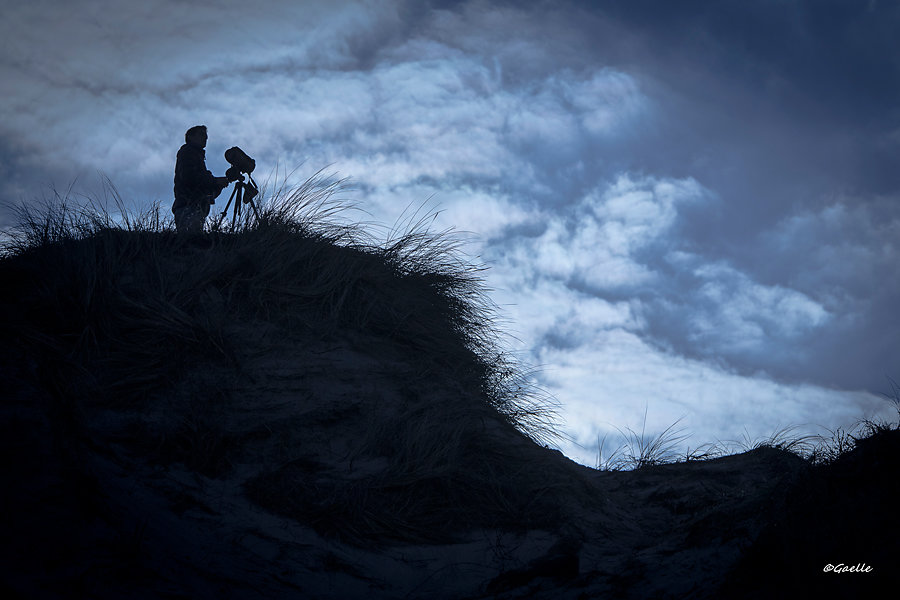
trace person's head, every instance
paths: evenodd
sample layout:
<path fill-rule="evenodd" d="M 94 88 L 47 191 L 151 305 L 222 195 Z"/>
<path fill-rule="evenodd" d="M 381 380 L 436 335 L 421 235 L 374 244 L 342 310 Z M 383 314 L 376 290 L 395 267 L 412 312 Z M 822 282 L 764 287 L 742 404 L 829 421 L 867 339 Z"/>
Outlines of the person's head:
<path fill-rule="evenodd" d="M 201 148 L 205 148 L 208 137 L 206 125 L 198 125 L 188 129 L 185 135 L 185 142 L 193 146 Z"/>

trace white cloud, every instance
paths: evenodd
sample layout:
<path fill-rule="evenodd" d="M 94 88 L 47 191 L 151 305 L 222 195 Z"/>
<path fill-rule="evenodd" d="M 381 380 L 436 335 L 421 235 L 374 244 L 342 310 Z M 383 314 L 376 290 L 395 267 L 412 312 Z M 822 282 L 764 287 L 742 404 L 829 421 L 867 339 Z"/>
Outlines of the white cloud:
<path fill-rule="evenodd" d="M 510 240 L 503 251 L 507 260 L 540 276 L 554 278 L 566 284 L 585 285 L 596 293 L 636 288 L 650 284 L 658 277 L 654 267 L 637 255 L 648 246 L 669 241 L 667 235 L 675 222 L 679 205 L 701 201 L 707 193 L 693 180 L 658 180 L 651 178 L 638 179 L 623 175 L 610 185 L 598 187 L 570 209 L 545 213 L 539 220 L 545 230 L 536 237 L 522 237 Z"/>
<path fill-rule="evenodd" d="M 617 436 L 616 427 L 640 429 L 645 407 L 649 407 L 647 434 L 658 433 L 684 416 L 681 426 L 695 435 L 686 445 L 769 436 L 785 426 L 806 425 L 805 433 L 850 424 L 865 414 L 889 418 L 888 404 L 869 394 L 831 390 L 811 385 L 777 383 L 764 374 L 742 375 L 731 371 L 719 358 L 745 353 L 778 353 L 789 347 L 786 342 L 827 324 L 830 314 L 819 304 L 801 292 L 777 285 L 764 285 L 726 264 L 672 248 L 681 208 L 708 200 L 710 194 L 694 181 L 621 176 L 605 187 L 600 186 L 568 210 L 526 215 L 524 222 L 544 229 L 537 235 L 528 235 L 532 228 L 485 249 L 494 267 L 487 275 L 496 299 L 515 327 L 514 332 L 532 362 L 543 367 L 541 382 L 563 402 L 566 430 L 576 442 L 564 445 L 566 454 L 591 463 L 597 435 Z M 691 342 L 700 346 L 704 360 L 681 357 L 648 343 L 647 313 L 654 311 L 654 298 L 668 303 L 681 297 L 686 304 L 677 306 L 671 316 L 686 322 Z M 692 286 L 682 290 L 669 273 L 654 271 L 665 266 L 664 258 L 691 277 Z M 609 290 L 627 299 L 615 301 L 603 297 Z"/>
<path fill-rule="evenodd" d="M 560 446 L 567 455 L 587 464 L 595 463 L 597 438 L 606 436 L 608 445 L 621 443 L 620 430 L 645 428 L 647 436 L 657 435 L 675 422 L 692 436 L 678 447 L 681 451 L 708 443 L 763 439 L 786 427 L 798 427 L 795 434 L 827 434 L 826 428 L 852 425 L 862 417 L 892 419 L 892 408 L 881 399 L 868 393 L 836 390 L 808 384 L 786 384 L 775 382 L 764 374 L 740 375 L 714 360 L 689 359 L 658 348 L 647 341 L 643 305 L 638 299 L 609 301 L 566 286 L 564 282 L 528 268 L 526 264 L 512 261 L 497 263 L 488 274 L 488 283 L 497 289 L 492 295 L 510 321 L 509 327 L 519 342 L 515 348 L 540 369 L 539 382 L 563 404 L 564 432 L 573 440 Z M 647 423 L 642 422 L 647 409 Z"/>
<path fill-rule="evenodd" d="M 705 346 L 708 354 L 754 351 L 769 351 L 773 337 L 785 342 L 826 324 L 830 315 L 824 307 L 804 294 L 778 285 L 765 286 L 753 281 L 745 274 L 723 264 L 704 264 L 693 272 L 702 281 L 695 297 L 691 319 L 693 343 Z"/>
<path fill-rule="evenodd" d="M 690 438 L 678 446 L 681 451 L 709 443 L 764 439 L 785 428 L 796 427 L 795 434 L 827 435 L 827 429 L 851 426 L 863 417 L 893 419 L 896 413 L 886 401 L 872 394 L 836 390 L 810 385 L 788 385 L 776 383 L 764 376 L 742 376 L 711 364 L 666 354 L 648 345 L 637 335 L 619 330 L 598 336 L 595 345 L 579 347 L 577 352 L 548 348 L 540 353 L 549 387 L 565 405 L 565 430 L 573 441 L 563 444 L 563 452 L 585 464 L 595 463 L 598 437 L 607 436 L 610 445 L 621 444 L 620 430 L 632 429 L 638 432 L 645 426 L 648 439 L 676 423 Z"/>

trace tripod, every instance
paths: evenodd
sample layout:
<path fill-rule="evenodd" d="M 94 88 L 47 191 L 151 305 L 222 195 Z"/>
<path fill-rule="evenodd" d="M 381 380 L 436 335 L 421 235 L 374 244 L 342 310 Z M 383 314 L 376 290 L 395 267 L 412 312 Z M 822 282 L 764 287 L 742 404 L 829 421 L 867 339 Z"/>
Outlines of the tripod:
<path fill-rule="evenodd" d="M 237 218 L 240 216 L 242 204 L 250 204 L 251 207 L 257 220 L 259 220 L 260 216 L 256 205 L 253 200 L 259 193 L 258 187 L 252 177 L 248 173 L 249 182 L 244 182 L 244 175 L 240 174 L 240 179 L 235 181 L 235 186 L 225 207 L 219 218 L 220 225 L 227 217 L 228 209 L 232 202 L 235 202 L 233 211 L 232 226 L 232 232 L 236 225 Z"/>

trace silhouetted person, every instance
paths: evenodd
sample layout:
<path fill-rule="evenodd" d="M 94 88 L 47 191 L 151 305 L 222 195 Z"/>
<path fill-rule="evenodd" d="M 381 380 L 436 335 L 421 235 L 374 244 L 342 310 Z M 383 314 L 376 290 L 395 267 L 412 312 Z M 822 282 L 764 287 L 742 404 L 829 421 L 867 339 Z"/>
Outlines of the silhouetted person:
<path fill-rule="evenodd" d="M 185 143 L 178 151 L 175 169 L 174 186 L 175 199 L 172 209 L 175 219 L 176 228 L 179 233 L 198 234 L 202 232 L 205 220 L 210 211 L 210 205 L 215 203 L 215 199 L 229 183 L 228 177 L 215 177 L 205 166 L 205 149 L 208 137 L 206 126 L 199 125 L 186 130 Z"/>

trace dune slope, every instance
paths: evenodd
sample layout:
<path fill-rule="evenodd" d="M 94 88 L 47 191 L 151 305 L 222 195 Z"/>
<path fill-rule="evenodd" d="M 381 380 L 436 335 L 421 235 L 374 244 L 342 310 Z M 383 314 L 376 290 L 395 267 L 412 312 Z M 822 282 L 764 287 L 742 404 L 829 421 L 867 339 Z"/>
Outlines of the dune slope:
<path fill-rule="evenodd" d="M 777 585 L 833 586 L 820 572 L 826 563 L 858 559 L 827 554 L 842 543 L 840 524 L 832 526 L 831 545 L 805 543 L 816 517 L 805 509 L 812 488 L 824 516 L 847 508 L 847 485 L 871 498 L 896 498 L 896 432 L 884 431 L 866 448 L 821 469 L 786 451 L 766 447 L 735 456 L 619 472 L 588 470 L 549 448 L 548 409 L 515 362 L 506 359 L 492 331 L 495 317 L 473 270 L 437 239 L 415 233 L 391 244 L 364 244 L 347 231 L 271 214 L 260 225 L 186 241 L 161 227 L 57 226 L 11 245 L 0 262 L 3 398 L 3 587 L 7 597 L 186 598 L 470 598 L 719 597 L 718 593 L 769 593 Z M 844 551 L 886 572 L 894 540 L 862 537 Z M 896 517 L 876 512 L 873 522 L 896 524 Z M 776 573 L 762 583 L 750 575 L 760 569 Z M 870 467 L 847 469 L 851 460 Z"/>

